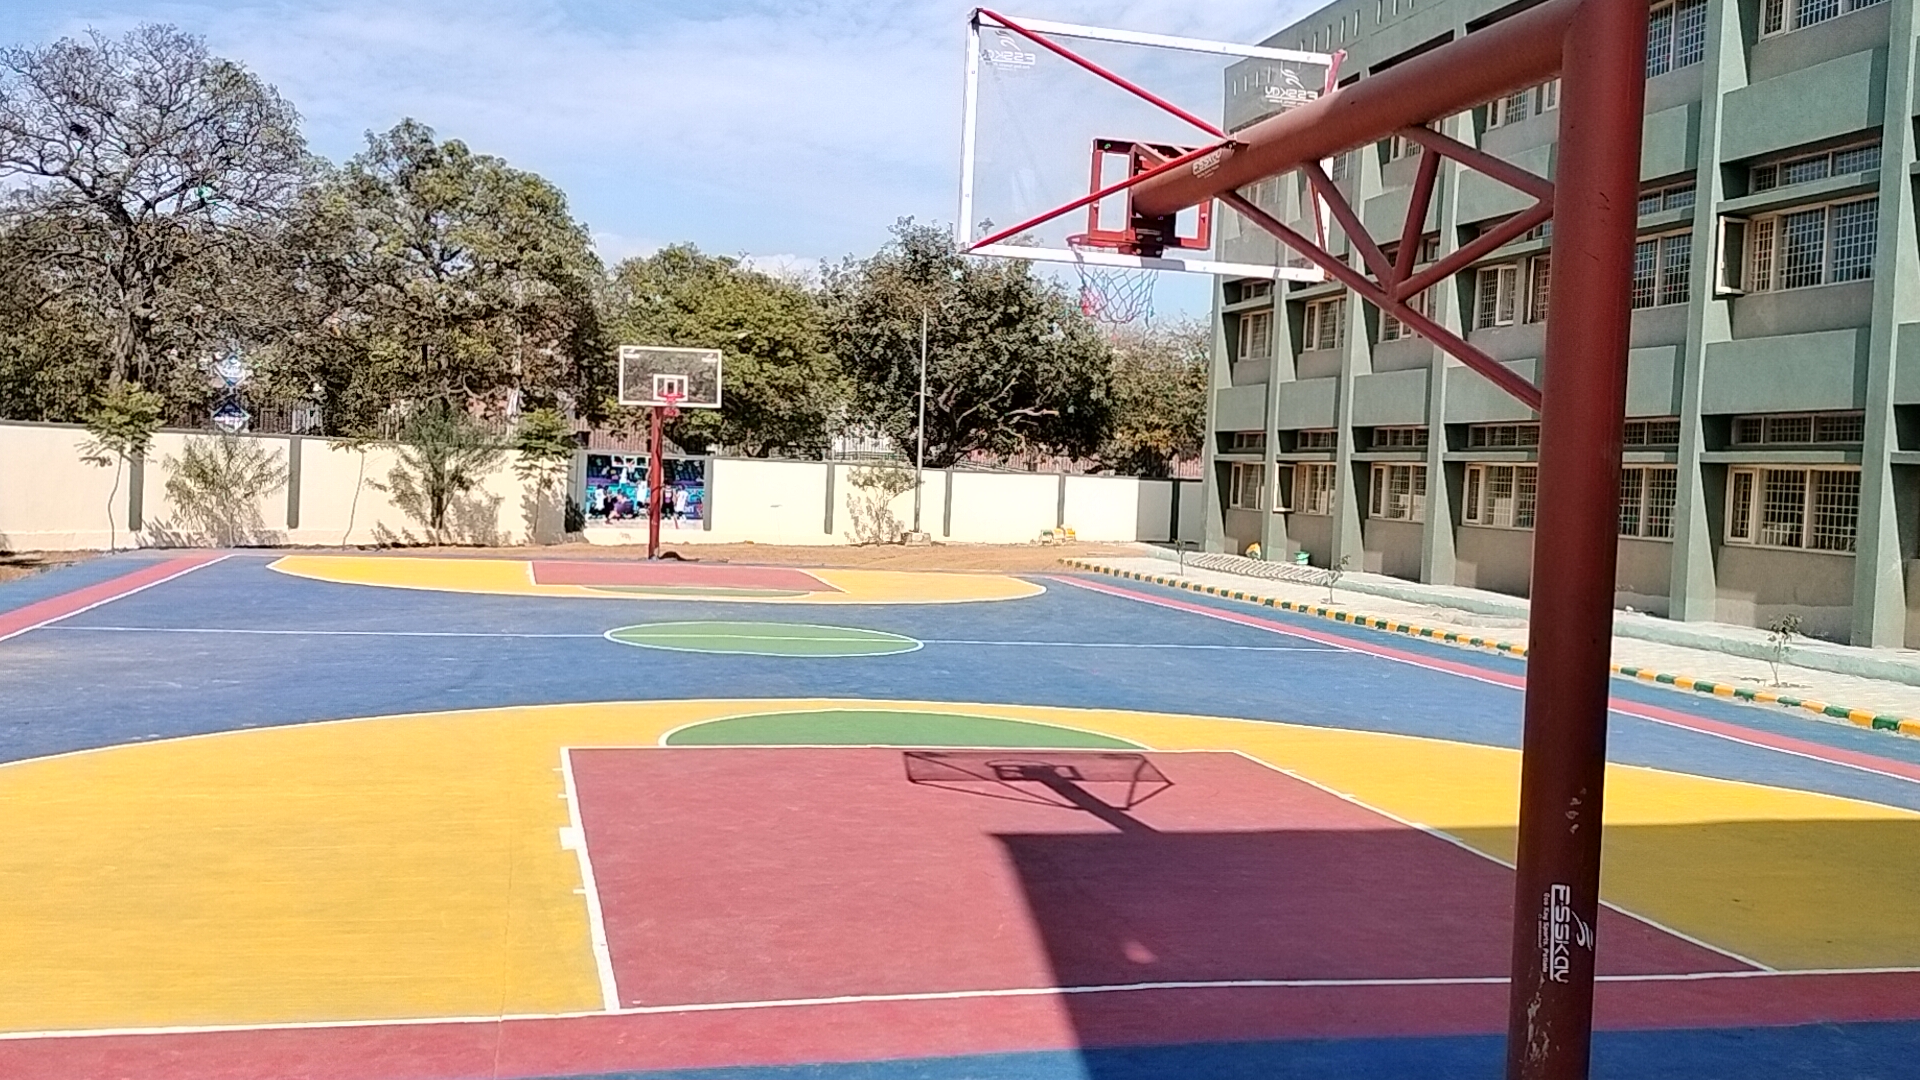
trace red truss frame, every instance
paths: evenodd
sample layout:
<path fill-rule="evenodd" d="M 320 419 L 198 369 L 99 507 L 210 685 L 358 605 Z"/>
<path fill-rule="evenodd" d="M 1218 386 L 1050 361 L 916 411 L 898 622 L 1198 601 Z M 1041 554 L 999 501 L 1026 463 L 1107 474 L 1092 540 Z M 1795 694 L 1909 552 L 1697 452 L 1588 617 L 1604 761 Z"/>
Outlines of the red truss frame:
<path fill-rule="evenodd" d="M 1533 575 L 1516 870 L 1507 1075 L 1516 1080 L 1579 1080 L 1589 1073 L 1595 958 L 1590 928 L 1597 917 L 1621 450 L 1645 87 L 1646 0 L 1546 0 L 1229 135 L 991 10 L 976 13 L 1179 117 L 1214 139 L 973 245 L 982 247 L 1120 191 L 1129 191 L 1131 214 L 1153 221 L 1218 199 L 1541 415 L 1534 565 L 1552 571 Z M 1545 347 L 1537 386 L 1411 307 L 1408 300 L 1539 225 L 1557 217 Z M 1426 125 L 1558 76 L 1562 79 L 1557 170 L 1553 183 L 1433 131 Z M 1397 134 L 1424 149 L 1395 258 L 1389 261 L 1319 162 Z M 1442 158 L 1451 159 L 1534 198 L 1530 207 L 1508 216 L 1430 267 L 1414 269 Z M 1238 193 L 1250 183 L 1294 169 L 1304 169 L 1314 193 L 1345 232 L 1358 266 L 1273 218 Z"/>

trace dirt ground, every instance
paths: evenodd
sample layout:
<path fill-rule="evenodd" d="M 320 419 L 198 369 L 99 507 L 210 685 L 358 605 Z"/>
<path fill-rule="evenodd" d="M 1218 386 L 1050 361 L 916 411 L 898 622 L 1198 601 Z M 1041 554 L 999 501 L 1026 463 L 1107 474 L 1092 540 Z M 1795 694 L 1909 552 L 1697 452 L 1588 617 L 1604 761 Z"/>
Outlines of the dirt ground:
<path fill-rule="evenodd" d="M 43 570 L 91 558 L 94 553 L 86 552 L 60 552 L 56 553 L 0 553 L 0 583 L 15 580 Z"/>

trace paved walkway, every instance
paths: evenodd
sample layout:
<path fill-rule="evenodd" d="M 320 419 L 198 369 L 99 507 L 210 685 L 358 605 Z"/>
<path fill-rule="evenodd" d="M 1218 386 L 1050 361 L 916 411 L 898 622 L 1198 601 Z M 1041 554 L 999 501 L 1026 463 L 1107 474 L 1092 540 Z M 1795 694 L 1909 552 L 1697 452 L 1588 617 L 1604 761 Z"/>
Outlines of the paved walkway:
<path fill-rule="evenodd" d="M 1830 644 L 1801 642 L 1790 650 L 1791 658 L 1815 663 L 1780 663 L 1777 686 L 1766 656 L 1766 632 L 1717 624 L 1666 624 L 1695 645 L 1648 639 L 1622 623 L 1666 623 L 1653 617 L 1623 613 L 1616 622 L 1613 663 L 1644 680 L 1672 684 L 1686 692 L 1712 692 L 1786 706 L 1831 720 L 1896 730 L 1920 737 L 1920 685 L 1899 678 L 1911 664 L 1920 682 L 1920 664 L 1906 651 L 1864 650 Z M 1525 600 L 1477 590 L 1433 587 L 1375 575 L 1347 575 L 1334 587 L 1180 565 L 1170 557 L 1096 557 L 1072 562 L 1086 568 L 1181 582 L 1188 587 L 1246 593 L 1248 597 L 1305 607 L 1335 609 L 1353 621 L 1381 619 L 1475 640 L 1485 647 L 1524 654 L 1528 630 Z M 1830 670 L 1845 663 L 1869 674 Z"/>

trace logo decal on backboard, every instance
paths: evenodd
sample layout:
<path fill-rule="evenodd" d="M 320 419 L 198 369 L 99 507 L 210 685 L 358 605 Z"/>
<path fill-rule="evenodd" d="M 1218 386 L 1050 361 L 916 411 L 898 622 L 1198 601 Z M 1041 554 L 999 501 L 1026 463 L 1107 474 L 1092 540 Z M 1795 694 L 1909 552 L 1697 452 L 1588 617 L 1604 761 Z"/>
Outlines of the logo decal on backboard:
<path fill-rule="evenodd" d="M 1006 32 L 997 32 L 995 36 L 998 47 L 989 46 L 982 49 L 982 56 L 991 65 L 999 67 L 1018 68 L 1033 68 L 1037 63 L 1037 54 L 1024 49 L 1016 38 Z"/>

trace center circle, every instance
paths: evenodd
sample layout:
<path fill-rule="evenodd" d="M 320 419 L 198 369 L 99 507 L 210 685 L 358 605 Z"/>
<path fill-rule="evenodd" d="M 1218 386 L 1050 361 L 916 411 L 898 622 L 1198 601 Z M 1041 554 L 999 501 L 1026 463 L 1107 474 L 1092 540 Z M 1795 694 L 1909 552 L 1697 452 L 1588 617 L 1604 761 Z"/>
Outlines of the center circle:
<path fill-rule="evenodd" d="M 915 651 L 922 647 L 921 641 L 898 634 L 858 628 L 789 623 L 738 621 L 680 621 L 632 625 L 607 631 L 606 638 L 626 645 L 675 651 L 736 655 L 811 657 L 883 656 Z"/>

